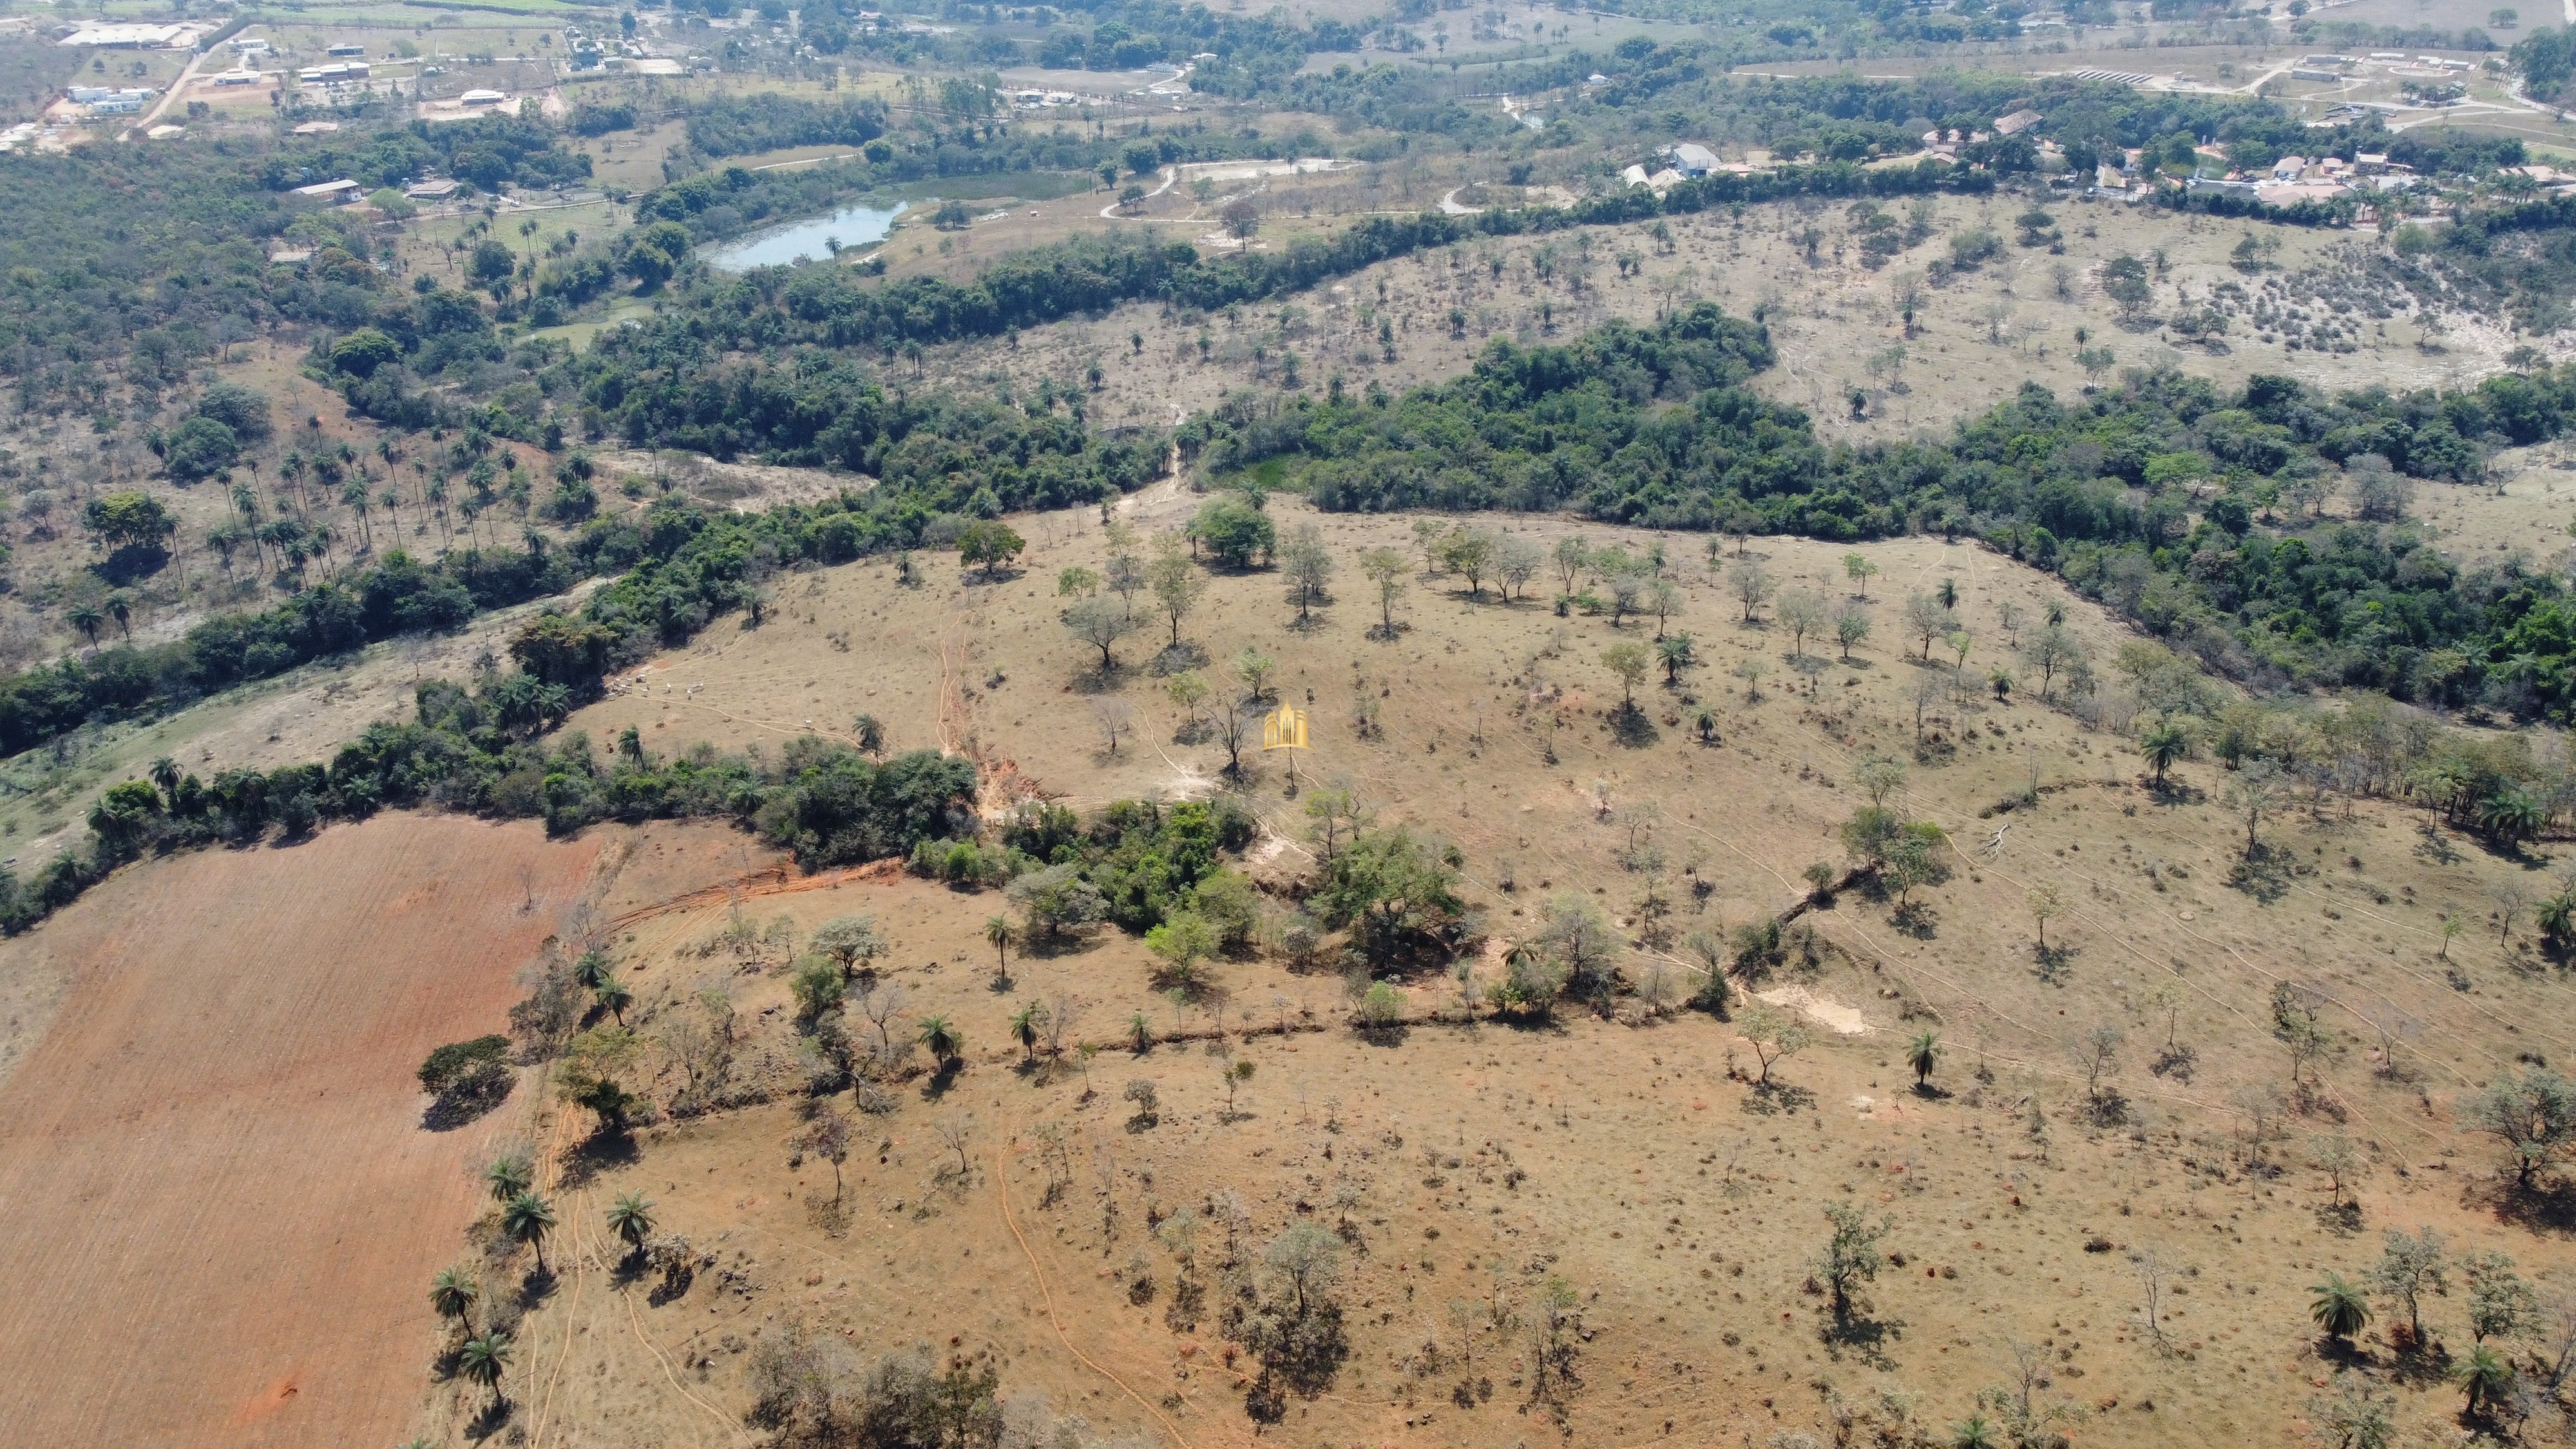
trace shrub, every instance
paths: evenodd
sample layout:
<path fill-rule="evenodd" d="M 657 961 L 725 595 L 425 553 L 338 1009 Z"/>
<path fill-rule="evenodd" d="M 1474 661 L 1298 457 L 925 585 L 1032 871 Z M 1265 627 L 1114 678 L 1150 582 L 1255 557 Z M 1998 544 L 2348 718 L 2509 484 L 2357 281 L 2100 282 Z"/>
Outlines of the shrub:
<path fill-rule="evenodd" d="M 434 1094 L 441 1093 L 459 1082 L 504 1065 L 510 1043 L 508 1036 L 492 1034 L 470 1040 L 443 1045 L 433 1050 L 418 1070 L 418 1078 L 424 1091 Z"/>

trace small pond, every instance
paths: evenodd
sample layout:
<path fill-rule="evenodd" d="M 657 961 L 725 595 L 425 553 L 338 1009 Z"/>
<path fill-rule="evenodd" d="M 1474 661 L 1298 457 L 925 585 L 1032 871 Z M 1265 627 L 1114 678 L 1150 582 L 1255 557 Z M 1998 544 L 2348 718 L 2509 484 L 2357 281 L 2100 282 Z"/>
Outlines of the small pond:
<path fill-rule="evenodd" d="M 729 271 L 743 271 L 758 267 L 790 264 L 802 257 L 820 260 L 830 255 L 829 240 L 837 237 L 844 250 L 862 248 L 883 240 L 906 204 L 856 204 L 823 216 L 776 226 L 709 249 L 705 256 L 714 267 Z"/>

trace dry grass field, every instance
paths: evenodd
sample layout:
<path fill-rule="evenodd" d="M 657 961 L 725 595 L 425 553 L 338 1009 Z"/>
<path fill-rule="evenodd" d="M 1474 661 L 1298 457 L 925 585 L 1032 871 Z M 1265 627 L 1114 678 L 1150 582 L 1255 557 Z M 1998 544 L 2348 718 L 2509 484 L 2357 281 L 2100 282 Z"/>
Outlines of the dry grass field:
<path fill-rule="evenodd" d="M 629 922 L 613 946 L 647 1035 L 686 1020 L 717 985 L 748 1025 L 736 1070 L 793 1098 L 803 1078 L 784 981 L 785 946 L 835 914 L 871 910 L 895 943 L 886 979 L 963 1030 L 970 1064 L 955 1078 L 912 1077 L 860 1132 L 835 1208 L 829 1166 L 795 1152 L 802 1110 L 776 1103 L 645 1130 L 634 1161 L 568 1158 L 566 1189 L 592 1265 L 530 1316 L 520 1402 L 552 1443 L 729 1442 L 739 1431 L 742 1353 L 760 1327 L 793 1319 L 882 1347 L 995 1354 L 1008 1386 L 1108 1425 L 1191 1444 L 1248 1440 L 1244 1366 L 1173 1302 L 1175 1266 L 1142 1221 L 1233 1201 L 1249 1246 L 1299 1216 L 1349 1222 L 1352 1357 L 1330 1391 L 1289 1405 L 1294 1442 L 1532 1443 L 1558 1431 L 1530 1381 L 1530 1305 L 1552 1277 L 1578 1293 L 1582 1334 L 1564 1430 L 1577 1443 L 1831 1433 L 1836 1404 L 1947 1425 L 2033 1345 L 2086 1443 L 2292 1439 L 2335 1368 L 2307 1323 L 2308 1284 L 2369 1266 L 2383 1228 L 2433 1226 L 2461 1255 L 2496 1248 L 2547 1280 L 2570 1266 L 2558 1232 L 2502 1211 L 2493 1153 L 2456 1120 L 2460 1097 L 2515 1058 L 2568 1050 L 2571 987 L 2489 926 L 2441 948 L 2440 915 L 2487 916 L 2491 888 L 2535 873 L 2384 802 L 2283 807 L 2251 875 L 2221 770 L 2192 763 L 2158 796 L 2130 748 L 2035 698 L 1936 700 L 1916 759 L 1912 683 L 1949 672 L 1891 636 L 1903 597 L 1952 579 L 1977 670 L 2056 595 L 2046 581 L 1974 550 L 1923 539 L 1871 546 L 1873 637 L 1804 683 L 1777 624 L 1747 627 L 1689 538 L 1666 539 L 1705 663 L 1650 699 L 1650 739 L 1614 736 L 1607 621 L 1467 596 L 1454 577 L 1408 582 L 1390 643 L 1346 562 L 1366 544 L 1411 545 L 1404 519 L 1319 520 L 1345 571 L 1334 604 L 1301 632 L 1268 574 L 1222 575 L 1181 631 L 1215 666 L 1250 644 L 1276 655 L 1281 698 L 1313 705 L 1318 747 L 1300 777 L 1349 782 L 1380 814 L 1454 840 L 1495 954 L 1561 892 L 1593 893 L 1642 941 L 1653 890 L 1681 930 L 1736 926 L 1784 910 L 1861 797 L 1853 769 L 1873 752 L 1914 760 L 1900 799 L 1949 831 L 1955 875 L 1914 922 L 1854 892 L 1810 914 L 1820 949 L 1749 985 L 1812 1021 L 1816 1043 L 1773 1069 L 1786 1092 L 1756 1091 L 1742 1017 L 1569 1014 L 1541 1030 L 1462 1018 L 1446 977 L 1407 980 L 1408 1028 L 1355 1033 L 1343 981 L 1265 957 L 1223 964 L 1211 995 L 1183 1008 L 1159 995 L 1151 957 L 1119 933 L 997 971 L 978 925 L 1000 901 L 874 870 L 789 890 L 751 886 Z M 1283 768 L 1264 760 L 1231 784 L 1221 749 L 1181 741 L 1138 639 L 1104 682 L 1053 622 L 1052 571 L 1100 559 L 1096 522 L 1030 519 L 1024 572 L 990 584 L 934 564 L 915 589 L 868 565 L 792 580 L 761 629 L 726 626 L 572 722 L 599 738 L 634 722 L 657 752 L 700 737 L 746 746 L 876 713 L 896 746 L 971 750 L 995 782 L 1092 807 L 1121 796 L 1237 790 L 1267 829 L 1249 855 L 1257 878 L 1285 891 L 1309 851 Z M 635 1190 L 719 1263 L 677 1299 L 620 1286 L 598 1211 Z M 1837 1331 L 1806 1283 L 1834 1201 L 1894 1218 L 1863 1324 Z M 2336 1047 L 2298 1109 L 2249 1140 L 2246 1092 L 2286 1091 L 2287 1058 L 2268 1032 L 2274 986 L 2315 990 Z M 2400 1386 L 2401 1418 L 2430 1432 L 2458 1403 L 2369 1335 L 2352 1363 Z M 1006 1026 L 1024 1005 L 1080 1003 L 1061 1057 L 1024 1061 Z M 1759 550 L 1782 580 L 1847 590 L 1838 549 L 1774 540 Z M 2101 1026 L 2121 1032 L 2112 1111 L 2096 1111 L 2071 1048 Z M 2345 1209 L 2309 1160 L 2337 1137 L 2365 1160 Z M 1128 524 L 1173 528 L 1196 500 L 1167 487 L 1130 502 Z M 1929 1028 L 1945 1051 L 1929 1091 L 1914 1091 L 1903 1046 Z M 2122 632 L 2081 602 L 2058 599 L 2104 661 Z M 2159 1343 L 2140 1319 L 2142 1262 L 2166 1274 Z M 2038 951 L 2027 896 L 2044 884 L 2068 904 Z M 1108 751 L 1091 703 L 1124 699 L 1135 729 Z M 1629 980 L 1692 969 L 1669 947 L 1626 957 Z M 1716 744 L 1682 726 L 1681 695 L 1717 707 Z M 1132 1121 L 1124 1083 L 1156 1081 L 1160 1122 Z M 1659 873 L 1622 864 L 1632 825 L 1664 858 Z M 2458 1291 L 2427 1322 L 2464 1353 Z M 1124 1022 L 1141 1011 L 1166 1042 L 1135 1056 Z M 460 1389 L 441 1423 L 465 1425 L 482 1400 Z M 1493 1380 L 1492 1398 L 1449 1399 L 1458 1377 Z M 772 947 L 717 949 L 743 921 Z M 1255 1064 L 1228 1112 L 1223 1066 Z M 2036 779 L 2040 806 L 1989 814 Z M 1757 701 L 1733 667 L 1767 660 Z"/>
<path fill-rule="evenodd" d="M 2319 386 L 2412 388 L 2475 381 L 2523 341 L 2559 348 L 2566 340 L 2517 338 L 2474 318 L 2447 316 L 2430 339 L 2400 294 L 2391 320 L 2362 324 L 2352 352 L 2296 350 L 2259 341 L 2240 319 L 2218 348 L 2184 342 L 2159 325 L 2125 326 L 2100 289 L 2101 264 L 2122 253 L 2167 257 L 2153 315 L 2207 302 L 2224 285 L 2250 291 L 2271 277 L 2305 301 L 2349 268 L 2346 250 L 2379 245 L 2348 233 L 2259 228 L 2277 246 L 2264 273 L 2249 277 L 2230 260 L 2247 227 L 2102 200 L 2053 205 L 2064 254 L 2013 244 L 2021 202 L 1940 199 L 1931 236 L 1875 272 L 1863 268 L 1846 208 L 1777 204 L 1671 220 L 1669 246 L 1646 224 L 1463 245 L 1375 266 L 1288 302 L 1192 320 L 1146 304 L 1022 334 L 1016 341 L 935 348 L 923 365 L 939 381 L 1089 386 L 1089 368 L 1102 369 L 1091 415 L 1102 422 L 1162 425 L 1214 406 L 1232 389 L 1285 390 L 1284 352 L 1300 358 L 1298 385 L 1402 388 L 1458 375 L 1490 340 L 1562 341 L 1614 317 L 1646 325 L 1667 307 L 1703 299 L 1768 320 L 1780 362 L 1754 382 L 1766 395 L 1810 409 L 1825 437 L 1858 440 L 1940 431 L 2038 379 L 2068 397 L 2088 380 L 2074 362 L 2079 328 L 2121 368 L 2167 362 L 2229 385 L 2256 371 L 2288 372 Z M 1919 281 L 1959 234 L 1983 229 L 2003 241 L 1999 257 L 1923 292 L 1915 337 L 1906 338 L 1895 291 L 1907 275 Z M 1283 231 L 1343 224 L 1331 208 L 1360 183 L 1348 175 L 1272 182 L 1291 197 L 1255 199 L 1277 207 Z M 1155 235 L 1196 242 L 1213 227 L 1187 218 L 1188 195 L 1177 188 L 1162 200 L 1177 215 L 1140 224 Z M 1865 418 L 1853 421 L 1844 400 L 1856 386 L 1871 395 Z M 1401 178 L 1387 179 L 1387 203 L 1412 209 Z M 1435 204 L 1445 185 L 1413 183 L 1420 204 Z M 1813 263 L 1798 238 L 1812 226 L 1820 235 Z M 1317 191 L 1315 217 L 1300 220 L 1304 189 Z"/>

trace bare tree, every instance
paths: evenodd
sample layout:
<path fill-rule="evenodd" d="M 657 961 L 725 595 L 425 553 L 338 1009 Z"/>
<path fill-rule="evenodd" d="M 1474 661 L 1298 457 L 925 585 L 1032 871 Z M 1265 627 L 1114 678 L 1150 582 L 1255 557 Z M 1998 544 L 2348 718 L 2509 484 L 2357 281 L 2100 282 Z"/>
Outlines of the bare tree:
<path fill-rule="evenodd" d="M 958 1156 L 958 1173 L 961 1178 L 970 1170 L 967 1149 L 975 1128 L 975 1118 L 970 1112 L 943 1117 L 934 1123 L 934 1131 L 944 1145 Z"/>
<path fill-rule="evenodd" d="M 2118 1028 L 2105 1024 L 2094 1028 L 2075 1043 L 2070 1051 L 2075 1065 L 2085 1078 L 2088 1097 L 2098 1108 L 2103 1101 L 2103 1089 L 2105 1080 L 2116 1075 L 2119 1068 L 2118 1054 L 2125 1037 Z"/>
<path fill-rule="evenodd" d="M 2174 1266 L 2157 1249 L 2149 1248 L 2131 1253 L 2131 1262 L 2139 1281 L 2141 1293 L 2141 1321 L 2150 1338 L 2160 1345 L 2164 1342 L 2161 1329 L 2161 1307 Z"/>
<path fill-rule="evenodd" d="M 871 988 L 863 986 L 857 998 L 862 1012 L 877 1034 L 876 1057 L 881 1070 L 889 1068 L 902 1058 L 891 1032 L 891 1021 L 901 1016 L 908 1003 L 908 993 L 901 984 L 888 984 Z"/>
<path fill-rule="evenodd" d="M 1092 706 L 1093 716 L 1105 739 L 1108 753 L 1115 754 L 1118 747 L 1119 736 L 1128 729 L 1132 718 L 1132 708 L 1124 699 L 1105 697 L 1093 700 Z"/>

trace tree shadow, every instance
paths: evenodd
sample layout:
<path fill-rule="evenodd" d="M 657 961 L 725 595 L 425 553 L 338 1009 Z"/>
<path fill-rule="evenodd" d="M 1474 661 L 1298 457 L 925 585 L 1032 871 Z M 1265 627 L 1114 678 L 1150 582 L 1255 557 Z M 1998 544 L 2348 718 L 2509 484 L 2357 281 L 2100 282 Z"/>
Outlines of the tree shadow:
<path fill-rule="evenodd" d="M 159 544 L 127 544 L 90 566 L 91 572 L 112 587 L 129 587 L 157 573 L 171 562 L 171 554 Z"/>
<path fill-rule="evenodd" d="M 2358 1202 L 2322 1204 L 2315 1209 L 2314 1216 L 2320 1228 L 2338 1236 L 2349 1237 L 2359 1232 L 2363 1225 L 2363 1212 Z"/>
<path fill-rule="evenodd" d="M 954 1087 L 963 1066 L 962 1059 L 952 1059 L 941 1065 L 925 1079 L 921 1094 L 925 1102 L 936 1102 L 942 1100 Z"/>
<path fill-rule="evenodd" d="M 1886 1323 L 1865 1314 L 1829 1315 L 1819 1335 L 1829 1357 L 1838 1363 L 1847 1351 L 1873 1369 L 1892 1370 L 1897 1366 L 1886 1350 L 1886 1345 L 1902 1335 L 1902 1323 Z"/>
<path fill-rule="evenodd" d="M 1929 1101 L 1946 1101 L 1953 1097 L 1953 1093 L 1928 1080 L 1920 1080 L 1912 1085 L 1911 1090 L 1916 1097 Z"/>
<path fill-rule="evenodd" d="M 514 1403 L 505 1396 L 487 1405 L 468 1420 L 464 1430 L 468 1439 L 479 1443 L 500 1434 L 509 1424 L 515 1409 Z"/>
<path fill-rule="evenodd" d="M 2416 1387 L 2429 1387 L 2445 1383 L 2449 1378 L 2450 1356 L 2448 1348 L 2437 1340 L 2419 1341 L 2414 1339 L 2409 1324 L 2394 1324 L 2389 1336 L 2394 1351 L 2390 1365 L 2390 1377 L 2397 1382 Z"/>
<path fill-rule="evenodd" d="M 2463 1205 L 2485 1209 L 2501 1221 L 2535 1232 L 2547 1232 L 2565 1236 L 2576 1233 L 2576 1185 L 2554 1180 L 2521 1186 L 2508 1179 L 2485 1182 L 2473 1181 L 2465 1186 L 2461 1195 Z"/>
<path fill-rule="evenodd" d="M 1638 707 L 1632 702 L 1627 702 L 1611 715 L 1611 731 L 1614 739 L 1624 747 L 1634 749 L 1651 747 L 1660 740 L 1660 732 L 1648 712 Z"/>
<path fill-rule="evenodd" d="M 2151 1073 L 2160 1078 L 2169 1078 L 2188 1085 L 2196 1069 L 2196 1051 L 2188 1045 L 2169 1045 L 2161 1049 L 2150 1065 Z"/>
<path fill-rule="evenodd" d="M 2251 852 L 2239 858 L 2231 868 L 2225 881 L 2228 885 L 2266 905 L 2275 903 L 2287 894 L 2292 884 L 2288 854 L 2259 843 Z"/>
<path fill-rule="evenodd" d="M 633 1165 L 641 1155 L 630 1132 L 603 1129 L 588 1136 L 563 1161 L 563 1184 L 568 1187 L 582 1186 L 606 1171 Z"/>
<path fill-rule="evenodd" d="M 2416 858 L 2430 864 L 2447 866 L 2456 863 L 2462 858 L 2434 824 L 2428 822 L 2419 826 L 2417 840 L 2412 852 Z"/>
<path fill-rule="evenodd" d="M 1937 913 L 1928 901 L 1911 900 L 1900 904 L 1890 915 L 1888 924 L 1899 933 L 1918 940 L 1933 940 L 1937 934 Z"/>
<path fill-rule="evenodd" d="M 2039 980 L 2052 986 L 2063 987 L 2070 977 L 2072 965 L 2080 952 L 2073 946 L 2062 944 L 2054 946 L 2034 947 L 2034 971 Z"/>
<path fill-rule="evenodd" d="M 516 1073 L 497 1066 L 494 1071 L 476 1074 L 453 1084 L 438 1094 L 424 1110 L 421 1125 L 426 1131 L 447 1132 L 474 1122 L 508 1099 L 517 1083 Z"/>
<path fill-rule="evenodd" d="M 1024 958 L 1048 960 L 1085 955 L 1101 947 L 1102 939 L 1099 933 L 1075 930 L 1059 932 L 1053 935 L 1033 935 L 1018 948 Z"/>
<path fill-rule="evenodd" d="M 1069 682 L 1071 692 L 1083 695 L 1098 695 L 1116 693 L 1124 687 L 1130 672 L 1127 666 L 1114 664 L 1106 667 L 1094 666 L 1076 673 Z"/>
<path fill-rule="evenodd" d="M 1209 657 L 1204 649 L 1193 641 L 1183 640 L 1165 646 L 1146 664 L 1147 671 L 1157 677 L 1164 677 L 1187 670 L 1199 669 L 1208 666 Z"/>
<path fill-rule="evenodd" d="M 1411 1028 L 1408 1023 L 1397 1021 L 1383 1024 L 1363 1024 L 1355 1027 L 1355 1035 L 1363 1042 L 1372 1046 L 1394 1048 L 1402 1047 L 1409 1038 Z"/>
<path fill-rule="evenodd" d="M 517 1296 L 518 1306 L 524 1311 L 533 1311 L 552 1298 L 560 1286 L 560 1280 L 552 1264 L 532 1268 L 521 1280 Z"/>
<path fill-rule="evenodd" d="M 1817 1100 L 1815 1093 L 1809 1089 L 1780 1081 L 1756 1081 L 1741 1103 L 1741 1110 L 1753 1115 L 1769 1116 L 1800 1111 L 1813 1106 Z"/>

